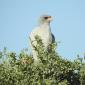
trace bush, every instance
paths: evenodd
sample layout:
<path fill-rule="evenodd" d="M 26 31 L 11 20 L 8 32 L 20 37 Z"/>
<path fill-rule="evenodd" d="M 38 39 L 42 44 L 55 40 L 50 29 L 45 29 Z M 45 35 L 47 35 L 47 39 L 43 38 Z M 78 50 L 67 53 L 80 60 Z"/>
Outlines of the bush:
<path fill-rule="evenodd" d="M 54 43 L 49 46 L 51 48 L 51 52 L 50 50 L 48 51 L 44 51 L 43 47 L 42 42 L 41 43 L 38 37 L 37 40 L 38 41 L 39 41 L 37 46 L 36 49 L 38 51 L 38 55 L 39 61 L 36 66 L 35 63 L 32 57 L 32 55 L 28 55 L 27 52 L 28 52 L 27 50 L 21 51 L 19 55 L 15 54 L 17 53 L 11 52 L 7 52 L 6 48 L 2 51 L 0 53 L 1 60 L 0 69 L 0 85 L 80 85 L 81 82 L 81 85 L 85 85 L 85 63 L 81 62 L 79 63 L 78 59 L 77 59 L 73 62 L 63 59 L 61 56 L 60 57 L 56 51 L 55 53 L 55 50 L 56 44 Z"/>

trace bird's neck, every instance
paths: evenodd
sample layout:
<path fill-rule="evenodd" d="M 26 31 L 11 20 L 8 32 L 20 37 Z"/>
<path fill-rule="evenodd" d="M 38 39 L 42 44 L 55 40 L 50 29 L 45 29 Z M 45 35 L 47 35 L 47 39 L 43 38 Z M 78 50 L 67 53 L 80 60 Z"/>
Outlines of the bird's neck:
<path fill-rule="evenodd" d="M 40 25 L 40 30 L 42 30 L 42 32 L 51 32 L 50 23 L 42 23 L 44 24 Z"/>
<path fill-rule="evenodd" d="M 45 28 L 46 30 L 46 28 L 50 29 L 50 23 L 44 23 L 39 25 L 41 26 L 39 27 Z"/>
<path fill-rule="evenodd" d="M 43 25 L 49 25 L 50 27 L 50 22 L 47 22 L 43 23 Z"/>

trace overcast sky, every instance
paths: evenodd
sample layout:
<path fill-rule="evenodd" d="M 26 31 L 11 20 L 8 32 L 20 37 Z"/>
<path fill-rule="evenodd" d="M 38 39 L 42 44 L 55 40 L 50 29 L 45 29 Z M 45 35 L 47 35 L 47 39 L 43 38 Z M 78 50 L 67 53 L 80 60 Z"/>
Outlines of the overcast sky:
<path fill-rule="evenodd" d="M 28 42 L 28 37 L 33 28 L 37 25 L 38 19 L 38 17 L 44 14 L 48 14 L 52 16 L 53 16 L 53 20 L 51 24 L 52 31 L 55 36 L 57 42 L 59 42 L 57 50 L 59 54 L 65 58 L 70 59 L 75 59 L 77 54 L 79 54 L 82 56 L 85 51 L 85 0 L 0 0 L 0 50 L 3 49 L 4 46 L 6 46 L 10 52 L 11 51 L 20 52 L 21 49 L 26 48 L 30 48 Z"/>

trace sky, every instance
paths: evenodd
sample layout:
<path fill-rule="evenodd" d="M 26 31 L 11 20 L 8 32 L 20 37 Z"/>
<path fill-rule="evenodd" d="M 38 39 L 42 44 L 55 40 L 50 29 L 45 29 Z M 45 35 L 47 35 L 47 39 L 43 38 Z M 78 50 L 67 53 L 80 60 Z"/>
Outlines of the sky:
<path fill-rule="evenodd" d="M 73 60 L 76 58 L 77 54 L 80 54 L 81 58 L 82 57 L 85 51 L 85 15 L 85 0 L 0 0 L 0 50 L 2 50 L 6 46 L 9 51 L 13 51 L 18 53 L 24 48 L 29 48 L 30 50 L 29 41 L 29 35 L 33 28 L 37 26 L 38 19 L 40 15 L 46 14 L 51 15 L 53 18 L 53 20 L 51 24 L 51 28 L 52 32 L 55 36 L 57 42 L 61 42 L 59 43 L 58 44 L 57 51 L 63 58 Z"/>

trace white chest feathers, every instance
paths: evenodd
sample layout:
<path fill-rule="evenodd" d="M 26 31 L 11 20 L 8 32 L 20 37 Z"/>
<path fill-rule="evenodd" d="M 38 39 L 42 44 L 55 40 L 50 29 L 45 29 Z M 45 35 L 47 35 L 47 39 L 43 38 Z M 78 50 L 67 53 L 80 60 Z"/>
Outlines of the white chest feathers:
<path fill-rule="evenodd" d="M 31 40 L 35 40 L 35 36 L 38 35 L 41 39 L 46 49 L 47 47 L 51 42 L 52 44 L 52 39 L 50 26 L 46 25 L 42 25 L 42 26 L 35 28 L 32 32 L 30 38 L 31 36 Z"/>

